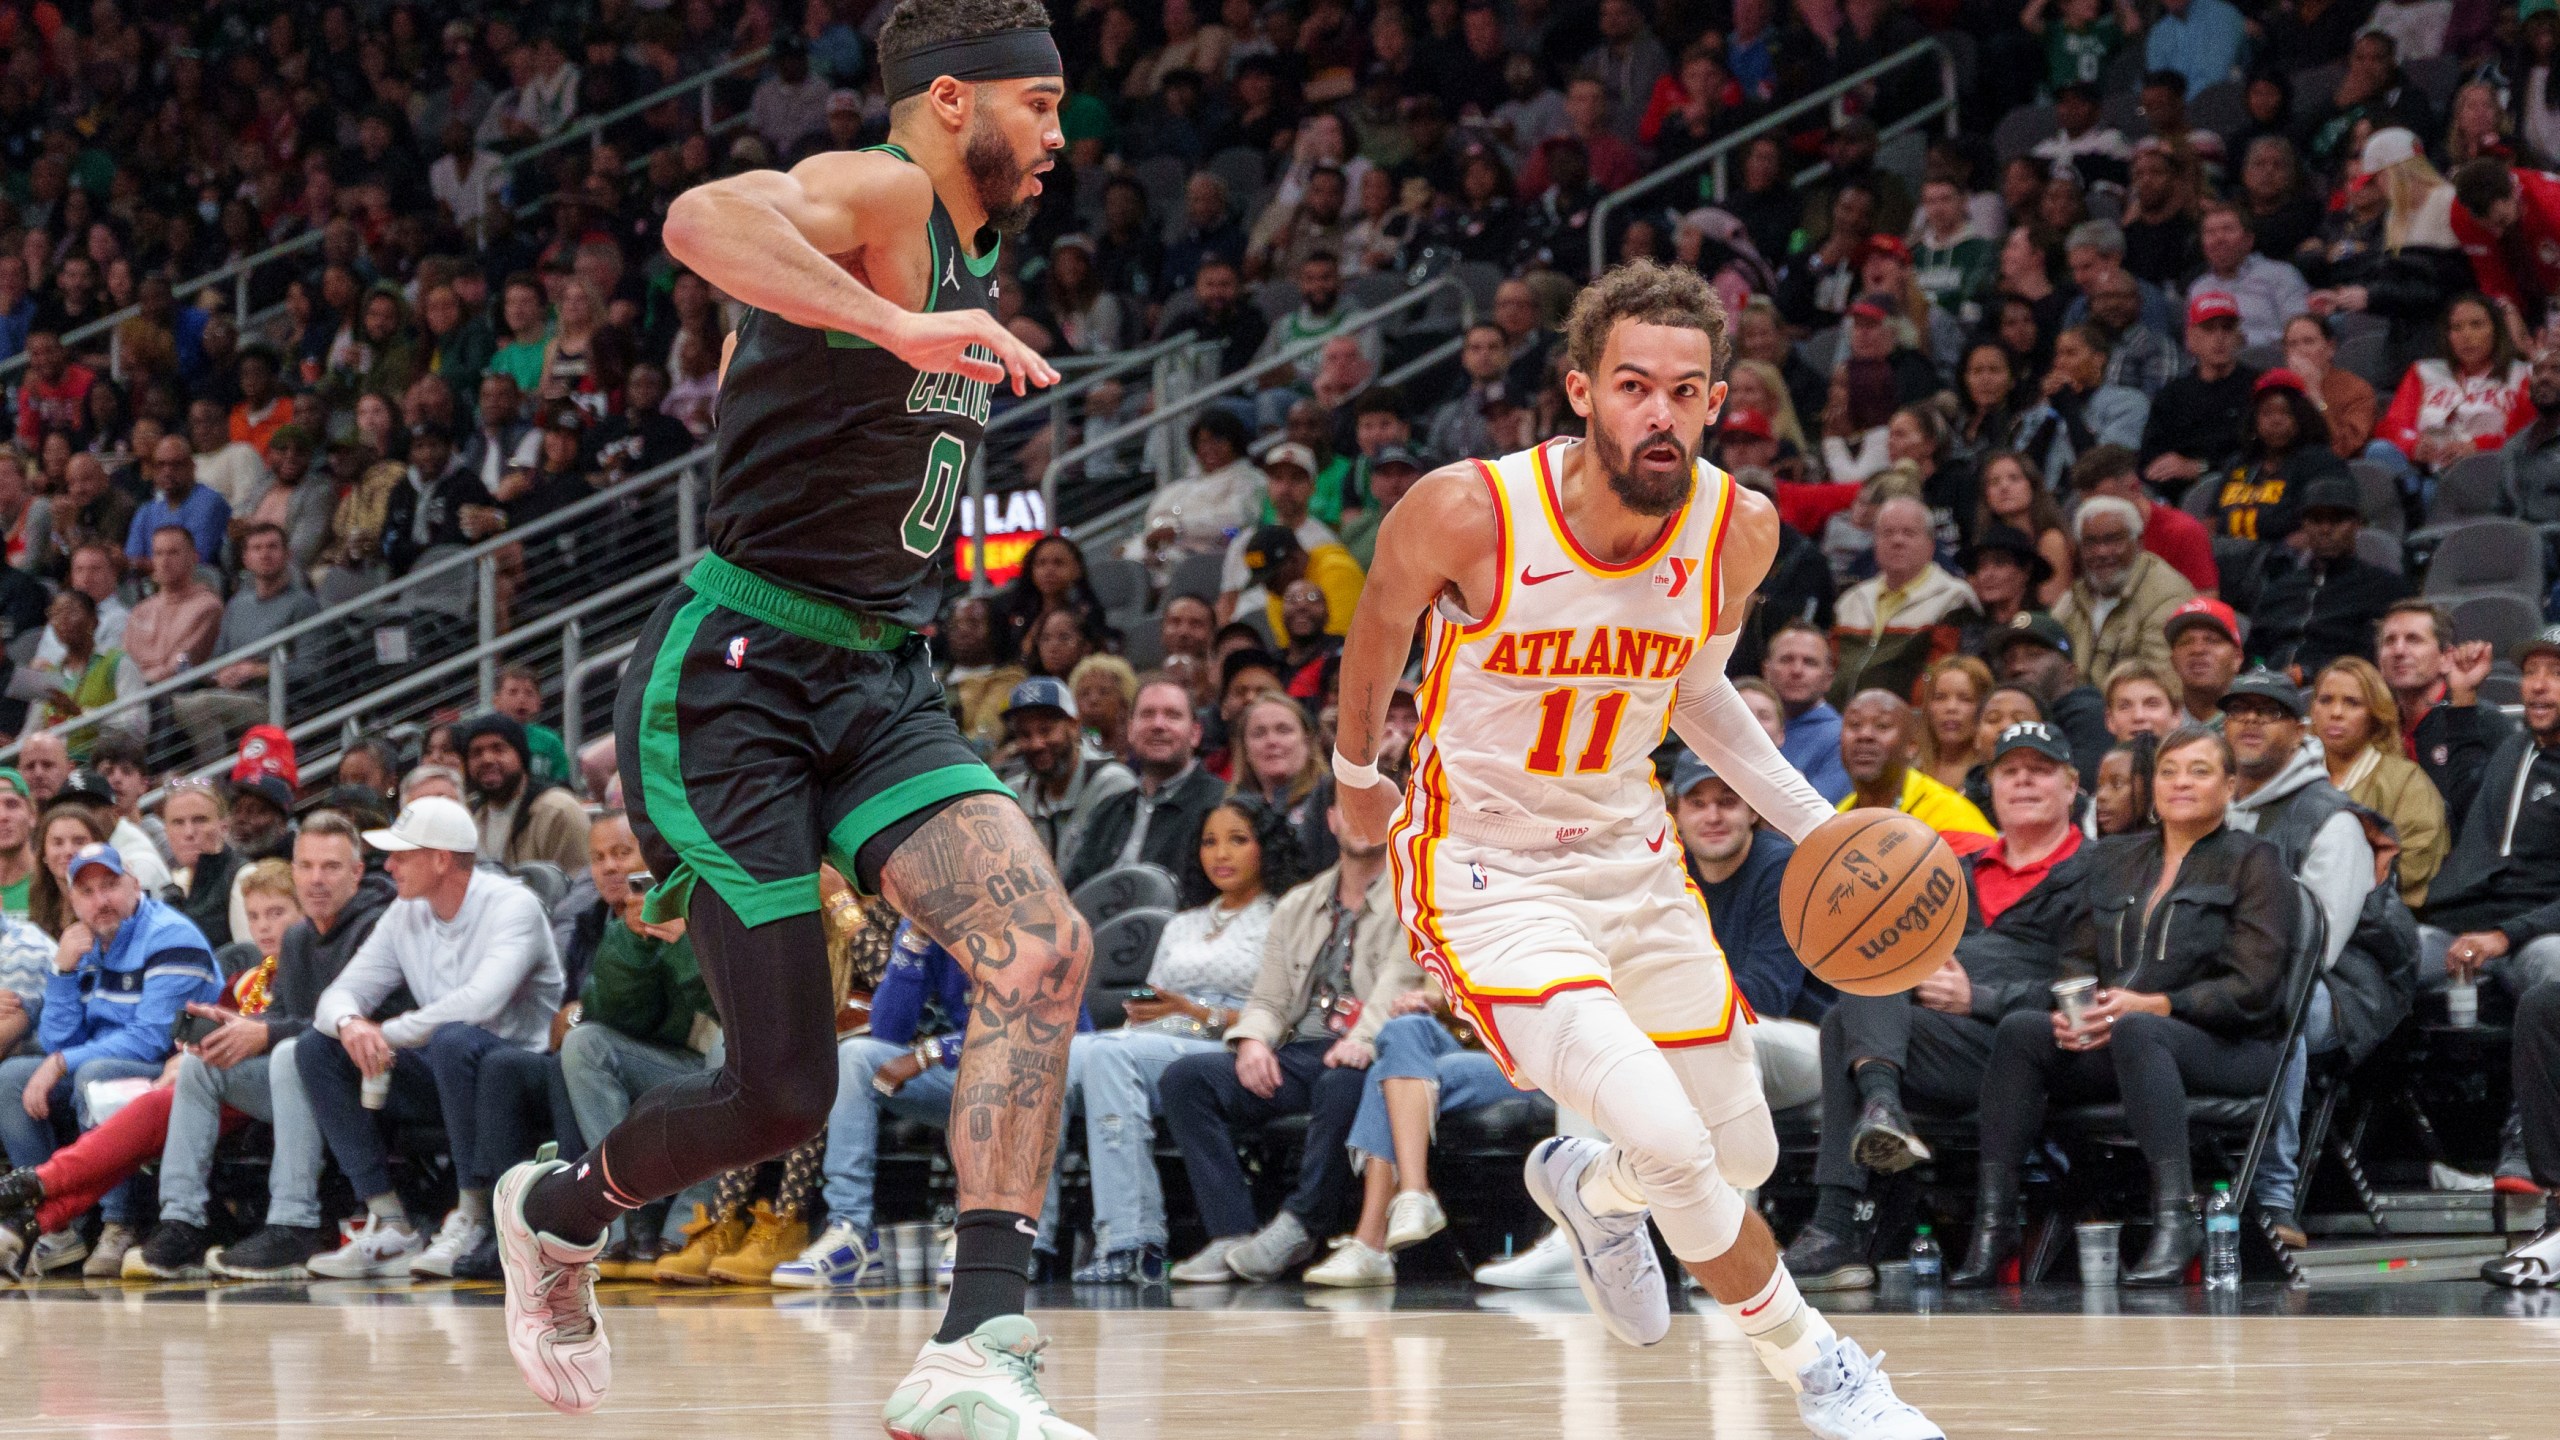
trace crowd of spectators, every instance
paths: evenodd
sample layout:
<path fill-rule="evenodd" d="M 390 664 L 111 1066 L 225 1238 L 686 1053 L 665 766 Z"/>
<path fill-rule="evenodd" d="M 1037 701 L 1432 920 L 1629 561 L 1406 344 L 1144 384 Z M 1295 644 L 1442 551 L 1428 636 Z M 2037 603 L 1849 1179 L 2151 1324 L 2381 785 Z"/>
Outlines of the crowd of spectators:
<path fill-rule="evenodd" d="M 2122 1094 L 2152 1173 L 2150 1280 L 2184 1270 L 2193 1195 L 2182 1095 L 2276 1093 L 2284 1122 L 2254 1199 L 2296 1245 L 2300 1098 L 2314 1057 L 2371 1055 L 2429 991 L 2483 977 L 2547 1026 L 2560 949 L 2560 667 L 2539 533 L 2500 586 L 2443 587 L 2466 520 L 2560 524 L 2560 270 L 2560 117 L 2547 90 L 2560 23 L 2548 0 L 2518 6 L 1830 0 L 1096 3 L 1060 10 L 1067 148 L 1029 232 L 1004 247 L 1003 318 L 1052 356 L 1100 356 L 1187 334 L 1258 383 L 1187 415 L 1134 533 L 1110 554 L 1049 535 L 1003 588 L 955 600 L 935 634 L 958 719 L 1010 779 L 1071 886 L 1139 862 L 1172 876 L 1176 901 L 1143 986 L 1074 1049 L 1070 1135 L 1091 1161 L 1093 1236 L 1044 1235 L 1058 1272 L 1090 1280 L 1275 1278 L 1342 1233 L 1310 1280 L 1371 1285 L 1449 1219 L 1429 1185 L 1430 1114 L 1501 1098 L 1381 908 L 1377 859 L 1340 843 L 1326 770 L 1339 653 L 1382 518 L 1431 467 L 1573 434 L 1556 326 L 1589 265 L 1597 205 L 1648 172 L 1934 34 L 1965 56 L 1955 133 L 1888 134 L 1934 94 L 1935 62 L 1892 72 L 1739 148 L 1722 191 L 1696 179 L 1625 193 L 1598 236 L 1603 254 L 1698 267 L 1733 311 L 1731 393 L 1706 457 L 1776 501 L 1787 528 L 1735 660 L 1748 704 L 1825 798 L 1919 814 L 1965 852 L 1978 914 L 1949 969 L 1895 1001 L 1840 1000 L 1793 966 L 1769 916 L 1786 847 L 1694 760 L 1659 757 L 1699 882 L 1760 1027 L 1770 1094 L 1823 1120 L 1817 1206 L 1792 1247 L 1806 1288 L 1871 1280 L 1874 1177 L 1929 1157 L 1925 1111 L 1987 1108 L 1968 1284 L 2003 1274 L 2042 1101 Z M 718 1061 L 718 1029 L 680 928 L 641 920 L 608 751 L 565 752 L 542 668 L 509 671 L 489 713 L 349 742 L 323 794 L 268 720 L 266 639 L 441 552 L 525 527 L 699 444 L 736 307 L 658 248 L 657 219 L 687 185 L 883 135 L 867 37 L 886 8 L 827 0 L 135 7 L 0 4 L 0 373 L 11 427 L 0 455 L 2 730 L 22 740 L 0 790 L 1 1103 L 0 1246 L 16 1265 L 156 1274 L 477 1274 L 488 1262 L 486 1180 L 541 1139 L 598 1133 L 655 1080 Z M 837 1285 L 879 1274 L 871 1195 L 884 1116 L 934 1121 L 967 1018 L 949 958 L 901 952 L 883 913 L 847 893 L 829 907 L 849 1031 L 836 1121 L 759 1204 L 748 1174 L 623 1226 L 620 1275 Z M 1491 267 L 1477 321 L 1449 337 L 1353 325 L 1362 307 L 1432 274 Z M 1306 1160 L 1285 1208 L 1260 1215 L 1234 1168 L 1237 1135 L 1290 1111 L 1310 1115 Z M 2528 1063 L 2523 1042 L 2499 1186 L 2560 1181 L 2560 1117 Z M 215 1141 L 254 1119 L 275 1148 L 264 1229 L 229 1246 Z M 2176 972 L 2131 988 L 2108 914 L 2175 873 Z M 502 552 L 501 624 L 579 581 L 577 551 L 533 542 Z M 195 939 L 209 958 L 157 965 L 139 1023 L 51 993 Z M 2329 943 L 2294 1050 L 2276 993 L 2302 929 L 2282 876 L 2307 887 Z M 443 1133 L 457 1193 L 421 1194 L 367 1105 Z M 2115 1039 L 2051 1019 L 2053 978 L 2094 975 Z M 760 49 L 734 76 L 541 151 L 541 142 Z M 1095 389 L 1068 418 L 1088 433 L 1152 403 L 1138 384 Z M 617 565 L 674 553 L 653 511 L 608 535 Z M 306 235 L 310 247 L 248 269 L 245 330 L 230 287 L 185 282 Z M 1156 1179 L 1158 1121 L 1191 1177 L 1188 1212 Z M 333 1162 L 358 1212 L 334 1235 L 315 1198 Z M 1455 361 L 1382 385 L 1419 341 L 1445 338 Z M 167 703 L 114 705 L 226 656 Z M 1208 1244 L 1173 1264 L 1172 1231 L 1195 1214 Z M 131 1175 L 161 1155 L 158 1223 Z M 1555 1274 L 1547 1245 L 1495 1278 Z"/>

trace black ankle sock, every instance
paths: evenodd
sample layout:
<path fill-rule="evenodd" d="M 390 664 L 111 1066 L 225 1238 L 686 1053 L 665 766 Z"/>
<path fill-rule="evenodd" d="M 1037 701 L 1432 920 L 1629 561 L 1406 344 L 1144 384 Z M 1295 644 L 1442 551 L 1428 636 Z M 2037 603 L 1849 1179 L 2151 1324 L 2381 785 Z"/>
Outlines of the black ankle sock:
<path fill-rule="evenodd" d="M 1817 1206 L 1811 1222 L 1813 1227 L 1837 1238 L 1854 1239 L 1862 1229 L 1858 1216 L 1863 1196 L 1846 1186 L 1822 1185 L 1818 1187 Z"/>
<path fill-rule="evenodd" d="M 533 1229 L 577 1246 L 591 1245 L 601 1238 L 613 1223 L 641 1203 L 624 1196 L 608 1182 L 600 1145 L 576 1162 L 542 1176 L 525 1196 L 524 1209 L 527 1222 Z"/>
<path fill-rule="evenodd" d="M 935 1338 L 938 1343 L 950 1343 L 965 1337 L 985 1321 L 999 1316 L 1022 1313 L 1037 1227 L 1033 1217 L 991 1208 L 962 1212 L 957 1218 L 953 1285 L 943 1325 Z"/>
<path fill-rule="evenodd" d="M 1869 1061 L 1856 1068 L 1855 1076 L 1862 1101 L 1882 1100 L 1898 1105 L 1900 1101 L 1899 1072 L 1895 1066 L 1879 1061 Z"/>

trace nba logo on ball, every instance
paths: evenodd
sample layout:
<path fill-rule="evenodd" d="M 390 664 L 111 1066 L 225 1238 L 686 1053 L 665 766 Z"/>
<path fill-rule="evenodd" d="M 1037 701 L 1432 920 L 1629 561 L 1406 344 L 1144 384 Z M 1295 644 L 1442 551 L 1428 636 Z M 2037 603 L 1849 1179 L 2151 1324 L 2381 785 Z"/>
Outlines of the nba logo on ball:
<path fill-rule="evenodd" d="M 1906 992 L 1944 964 L 1962 930 L 1968 908 L 1964 870 L 1938 832 L 1908 814 L 1877 808 L 1863 808 L 1830 818 L 1803 839 L 1786 867 L 1781 886 L 1781 927 L 1801 964 L 1837 989 L 1865 996 Z"/>
<path fill-rule="evenodd" d="M 748 639 L 742 635 L 732 638 L 727 644 L 725 662 L 728 668 L 742 669 L 748 646 Z"/>

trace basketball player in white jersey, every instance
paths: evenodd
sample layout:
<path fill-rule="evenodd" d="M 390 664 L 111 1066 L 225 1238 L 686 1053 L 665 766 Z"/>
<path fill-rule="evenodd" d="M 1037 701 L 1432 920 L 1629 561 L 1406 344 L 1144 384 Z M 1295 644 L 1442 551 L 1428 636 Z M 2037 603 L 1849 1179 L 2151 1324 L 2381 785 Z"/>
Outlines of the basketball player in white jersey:
<path fill-rule="evenodd" d="M 1416 950 L 1515 1081 L 1591 1118 L 1613 1142 L 1557 1136 L 1531 1152 L 1526 1183 L 1574 1250 L 1580 1287 L 1613 1335 L 1648 1346 L 1669 1332 L 1669 1294 L 1644 1224 L 1649 1213 L 1674 1253 L 1724 1307 L 1816 1433 L 1834 1440 L 1937 1440 L 1942 1432 L 1895 1394 L 1879 1366 L 1802 1301 L 1769 1229 L 1737 1193 L 1765 1181 L 1779 1153 L 1740 998 L 1686 869 L 1648 758 L 1669 726 L 1776 827 L 1799 841 L 1834 812 L 1770 744 L 1723 670 L 1752 594 L 1776 553 L 1779 522 L 1772 505 L 1695 458 L 1725 396 L 1726 314 L 1695 272 L 1640 263 L 1613 270 L 1581 292 L 1568 323 L 1568 393 L 1591 438 L 1443 468 L 1423 478 L 1388 516 L 1346 646 L 1335 769 L 1345 820 L 1361 840 L 1389 839 L 1399 905 Z M 1390 696 L 1424 613 L 1429 651 L 1408 788 L 1400 797 L 1373 766 Z"/>

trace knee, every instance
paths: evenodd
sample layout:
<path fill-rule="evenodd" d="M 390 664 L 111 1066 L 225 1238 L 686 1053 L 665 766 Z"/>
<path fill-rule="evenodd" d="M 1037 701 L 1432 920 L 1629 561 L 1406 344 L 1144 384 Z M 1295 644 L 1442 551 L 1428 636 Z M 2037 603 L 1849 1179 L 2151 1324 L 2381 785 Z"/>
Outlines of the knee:
<path fill-rule="evenodd" d="M 1389 1019 L 1376 1034 L 1374 1046 L 1381 1061 L 1392 1055 L 1400 1057 L 1409 1053 L 1427 1055 L 1433 1052 L 1434 1032 L 1439 1031 L 1439 1022 L 1429 1014 L 1413 1013 Z"/>
<path fill-rule="evenodd" d="M 2560 981 L 2545 981 L 2530 988 L 2518 1003 L 2514 1023 L 2514 1030 L 2547 1039 L 2560 1038 Z"/>
<path fill-rule="evenodd" d="M 1734 1188 L 1744 1190 L 1757 1189 L 1767 1181 L 1777 1166 L 1780 1150 L 1771 1115 L 1766 1106 L 1756 1106 L 1745 1115 L 1716 1126 L 1713 1133 L 1719 1174 Z"/>
<path fill-rule="evenodd" d="M 1993 1042 L 1994 1051 L 2015 1054 L 2032 1054 L 2053 1047 L 2053 1023 L 2050 1011 L 2022 1011 L 2008 1014 L 1998 1023 Z"/>
<path fill-rule="evenodd" d="M 2171 1028 L 2176 1022 L 2167 1017 L 2139 1011 L 2130 1011 L 2116 1016 L 2111 1028 L 2110 1044 L 2120 1048 L 2120 1053 L 2151 1050 L 2165 1044 Z"/>
<path fill-rule="evenodd" d="M 762 1142 L 773 1155 L 807 1142 L 826 1128 L 837 1096 L 836 1077 L 825 1074 L 824 1067 L 811 1067 L 806 1073 L 796 1072 L 779 1077 L 757 1090 L 754 1104 L 747 1110 Z"/>
<path fill-rule="evenodd" d="M 1158 1088 L 1164 1109 L 1169 1113 L 1185 1107 L 1213 1105 L 1217 1078 L 1222 1070 L 1231 1070 L 1234 1062 L 1228 1053 L 1222 1050 L 1181 1057 L 1172 1063 L 1159 1075 Z"/>
<path fill-rule="evenodd" d="M 476 1066 L 483 1051 L 482 1040 L 486 1033 L 478 1027 L 465 1022 L 455 1021 L 438 1026 L 420 1049 L 421 1057 L 432 1067 L 440 1070 L 449 1065 L 459 1064 Z"/>
<path fill-rule="evenodd" d="M 573 1026 L 563 1035 L 559 1051 L 559 1058 L 564 1074 L 575 1080 L 600 1075 L 608 1071 L 611 1053 L 609 1042 L 604 1038 L 606 1027 L 598 1023 Z"/>
<path fill-rule="evenodd" d="M 209 1092 L 212 1087 L 213 1071 L 197 1054 L 185 1053 L 180 1055 L 175 1087 L 182 1093 L 197 1094 Z"/>
<path fill-rule="evenodd" d="M 314 1029 L 299 1037 L 295 1045 L 294 1064 L 297 1073 L 307 1084 L 316 1088 L 333 1079 L 344 1079 L 355 1075 L 354 1067 L 339 1039 Z"/>

